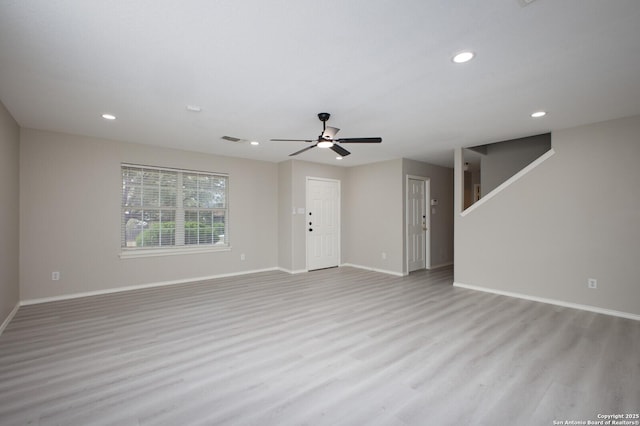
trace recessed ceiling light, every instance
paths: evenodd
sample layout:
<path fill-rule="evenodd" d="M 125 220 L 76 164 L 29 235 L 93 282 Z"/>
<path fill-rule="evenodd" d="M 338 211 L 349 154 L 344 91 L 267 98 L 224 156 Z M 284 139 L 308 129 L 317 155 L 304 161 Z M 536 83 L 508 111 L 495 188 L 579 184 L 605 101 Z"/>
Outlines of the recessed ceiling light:
<path fill-rule="evenodd" d="M 117 117 L 111 114 L 105 113 L 106 114 L 102 114 L 102 118 L 106 119 L 107 120 L 115 120 L 116 118 Z"/>
<path fill-rule="evenodd" d="M 457 54 L 452 58 L 453 62 L 458 63 L 464 63 L 469 61 L 475 57 L 474 53 L 470 51 L 464 51 Z"/>
<path fill-rule="evenodd" d="M 251 141 L 250 144 L 254 146 L 260 145 L 259 144 L 259 142 L 257 141 Z"/>
<path fill-rule="evenodd" d="M 539 118 L 545 116 L 547 113 L 544 111 L 538 111 L 531 114 L 532 119 L 533 118 Z"/>
<path fill-rule="evenodd" d="M 341 160 L 344 158 L 342 156 L 338 156 L 337 155 L 336 160 Z"/>

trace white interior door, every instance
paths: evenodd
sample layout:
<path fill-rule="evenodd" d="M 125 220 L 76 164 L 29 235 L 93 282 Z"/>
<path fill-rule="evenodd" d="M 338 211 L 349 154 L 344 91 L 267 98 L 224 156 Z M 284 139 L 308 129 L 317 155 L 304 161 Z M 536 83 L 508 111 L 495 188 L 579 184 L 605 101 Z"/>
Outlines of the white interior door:
<path fill-rule="evenodd" d="M 307 229 L 307 269 L 312 270 L 338 266 L 339 262 L 340 232 L 340 182 L 335 180 L 307 178 L 306 191 L 307 195 L 306 220 L 305 224 Z"/>
<path fill-rule="evenodd" d="M 413 178 L 409 177 L 407 180 L 407 197 L 406 201 L 407 219 L 407 266 L 409 272 L 430 267 L 430 239 L 430 216 L 427 207 L 427 202 L 430 196 L 429 180 L 422 178 Z"/>

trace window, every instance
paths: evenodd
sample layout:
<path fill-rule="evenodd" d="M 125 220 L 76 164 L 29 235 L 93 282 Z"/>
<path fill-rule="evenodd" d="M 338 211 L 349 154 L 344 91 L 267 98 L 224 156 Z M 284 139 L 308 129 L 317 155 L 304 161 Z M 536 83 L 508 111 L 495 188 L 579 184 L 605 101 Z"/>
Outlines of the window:
<path fill-rule="evenodd" d="M 228 230 L 227 226 L 228 210 L 227 202 L 228 186 L 228 176 L 221 174 L 123 164 L 121 168 L 122 176 L 122 219 L 121 240 L 123 249 L 139 249 L 213 247 L 228 248 Z"/>

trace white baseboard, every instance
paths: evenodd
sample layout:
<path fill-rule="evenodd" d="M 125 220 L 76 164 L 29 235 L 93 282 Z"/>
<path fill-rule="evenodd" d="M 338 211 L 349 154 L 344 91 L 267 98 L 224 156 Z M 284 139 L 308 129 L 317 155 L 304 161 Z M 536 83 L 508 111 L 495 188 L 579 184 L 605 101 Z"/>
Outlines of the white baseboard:
<path fill-rule="evenodd" d="M 379 269 L 358 265 L 348 263 L 344 263 L 339 265 L 341 267 L 354 267 L 354 268 L 377 272 L 393 275 L 401 277 L 405 275 L 392 271 Z M 277 270 L 287 273 L 292 274 L 296 274 L 305 273 L 310 272 L 306 269 L 300 270 L 291 270 L 280 267 L 278 267 Z"/>
<path fill-rule="evenodd" d="M 640 315 L 619 311 L 596 307 L 595 306 L 579 304 L 534 296 L 513 292 L 499 290 L 483 287 L 457 282 L 452 283 L 456 287 L 479 291 L 527 300 L 549 304 L 576 309 L 588 311 L 607 315 L 625 318 L 640 321 Z"/>
<path fill-rule="evenodd" d="M 445 263 L 444 263 L 433 265 L 430 266 L 429 270 L 432 270 L 449 266 L 453 265 L 453 262 L 447 262 Z"/>
<path fill-rule="evenodd" d="M 33 299 L 27 299 L 20 302 L 20 306 L 24 306 L 49 302 L 67 300 L 84 297 L 109 294 L 157 287 L 203 281 L 214 279 L 264 272 L 280 270 L 276 267 L 262 269 L 216 275 L 159 282 L 129 286 L 118 287 L 114 288 L 87 292 L 76 293 L 50 297 Z"/>
<path fill-rule="evenodd" d="M 376 272 L 383 273 L 400 277 L 403 277 L 407 275 L 400 272 L 393 271 L 381 269 L 360 265 L 348 263 L 344 263 L 340 266 L 346 266 Z"/>
<path fill-rule="evenodd" d="M 5 329 L 14 317 L 16 314 L 21 304 L 18 302 L 13 309 L 2 323 L 0 326 L 0 335 L 2 334 Z"/>
<path fill-rule="evenodd" d="M 290 274 L 297 274 L 309 272 L 306 270 L 290 270 L 285 268 L 279 267 L 278 266 L 277 270 Z"/>

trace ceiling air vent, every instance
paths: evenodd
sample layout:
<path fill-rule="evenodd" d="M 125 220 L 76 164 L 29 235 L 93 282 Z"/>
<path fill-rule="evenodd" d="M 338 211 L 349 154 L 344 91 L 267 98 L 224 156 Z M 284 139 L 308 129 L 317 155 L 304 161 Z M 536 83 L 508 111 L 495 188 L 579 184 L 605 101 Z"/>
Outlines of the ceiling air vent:
<path fill-rule="evenodd" d="M 226 140 L 232 142 L 241 143 L 246 141 L 244 140 L 239 138 L 228 136 L 222 136 L 221 139 Z"/>

